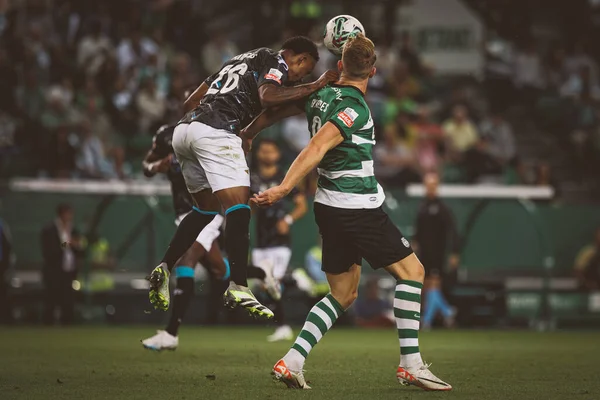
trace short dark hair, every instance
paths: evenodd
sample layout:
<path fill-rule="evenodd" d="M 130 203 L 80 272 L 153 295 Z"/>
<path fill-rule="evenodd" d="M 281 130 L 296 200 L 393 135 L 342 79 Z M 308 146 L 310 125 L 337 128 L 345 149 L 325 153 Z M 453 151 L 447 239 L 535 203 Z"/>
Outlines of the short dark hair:
<path fill-rule="evenodd" d="M 264 144 L 269 144 L 275 146 L 279 151 L 280 149 L 280 147 L 277 141 L 271 138 L 264 138 L 260 140 L 258 144 L 257 149 L 261 147 Z"/>
<path fill-rule="evenodd" d="M 60 216 L 64 214 L 65 212 L 72 211 L 72 208 L 70 204 L 66 203 L 60 203 L 56 208 L 56 212 L 58 216 Z"/>
<path fill-rule="evenodd" d="M 282 50 L 290 50 L 297 54 L 307 53 L 315 59 L 315 61 L 319 61 L 319 57 L 318 50 L 316 45 L 310 38 L 303 36 L 296 36 L 286 40 L 282 46 Z"/>

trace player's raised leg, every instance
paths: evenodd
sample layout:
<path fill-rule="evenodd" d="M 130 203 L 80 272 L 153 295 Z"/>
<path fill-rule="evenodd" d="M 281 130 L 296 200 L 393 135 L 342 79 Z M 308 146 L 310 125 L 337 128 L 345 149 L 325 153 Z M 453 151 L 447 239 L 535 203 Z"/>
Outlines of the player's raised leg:
<path fill-rule="evenodd" d="M 403 259 L 385 268 L 390 273 L 397 279 L 394 303 L 394 313 L 396 321 L 400 347 L 400 362 L 397 371 L 397 378 L 402 385 L 415 385 L 427 390 L 436 390 L 445 391 L 453 389 L 450 385 L 438 378 L 429 370 L 429 366 L 422 361 L 419 346 L 419 335 L 421 303 L 421 294 L 424 277 L 424 268 L 413 252 Z"/>
<path fill-rule="evenodd" d="M 274 365 L 272 372 L 276 380 L 283 382 L 290 388 L 301 389 L 310 389 L 303 375 L 304 364 L 309 354 L 316 345 L 331 328 L 337 320 L 352 304 L 357 297 L 361 266 L 355 264 L 346 272 L 335 274 L 327 273 L 327 279 L 331 287 L 331 292 L 313 306 L 302 329 L 288 353 Z"/>
<path fill-rule="evenodd" d="M 248 287 L 247 280 L 247 273 L 249 249 L 249 227 L 251 212 L 247 203 L 249 198 L 249 186 L 240 186 L 223 189 L 215 192 L 225 210 L 226 217 L 225 240 L 225 250 L 229 259 L 230 271 L 230 284 L 224 295 L 226 304 L 232 307 L 239 306 L 243 307 L 252 315 L 267 318 L 273 318 L 273 312 L 259 302 Z"/>

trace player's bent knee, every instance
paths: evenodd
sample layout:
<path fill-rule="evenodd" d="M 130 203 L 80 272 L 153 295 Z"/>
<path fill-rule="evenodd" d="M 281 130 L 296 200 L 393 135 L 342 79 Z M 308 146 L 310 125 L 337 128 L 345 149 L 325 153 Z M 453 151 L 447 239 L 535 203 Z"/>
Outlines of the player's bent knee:
<path fill-rule="evenodd" d="M 385 269 L 397 279 L 404 280 L 410 280 L 419 282 L 423 282 L 425 275 L 425 271 L 423 265 L 413 252 L 405 258 L 387 267 Z"/>
<path fill-rule="evenodd" d="M 337 291 L 332 290 L 331 293 L 332 295 L 345 310 L 349 308 L 354 302 L 358 296 L 358 288 L 353 288 L 349 290 L 335 290 Z"/>

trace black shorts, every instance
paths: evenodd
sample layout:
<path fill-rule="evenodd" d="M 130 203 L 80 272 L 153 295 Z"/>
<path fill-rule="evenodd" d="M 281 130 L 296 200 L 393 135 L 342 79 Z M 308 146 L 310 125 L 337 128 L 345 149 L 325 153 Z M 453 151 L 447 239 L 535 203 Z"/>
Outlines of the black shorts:
<path fill-rule="evenodd" d="M 353 264 L 361 265 L 364 258 L 374 269 L 383 268 L 401 260 L 413 253 L 411 246 L 381 207 L 374 209 L 344 209 L 327 206 L 319 203 L 314 203 L 315 218 L 323 240 L 322 270 L 328 273 L 337 274 L 347 272 Z"/>

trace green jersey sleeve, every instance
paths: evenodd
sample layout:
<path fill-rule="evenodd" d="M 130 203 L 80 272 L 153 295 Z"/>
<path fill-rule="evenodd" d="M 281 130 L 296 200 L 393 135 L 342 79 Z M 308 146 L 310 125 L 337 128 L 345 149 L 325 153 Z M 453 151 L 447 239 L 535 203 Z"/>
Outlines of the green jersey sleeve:
<path fill-rule="evenodd" d="M 353 134 L 365 126 L 370 116 L 370 113 L 368 109 L 363 103 L 359 102 L 352 98 L 346 98 L 339 102 L 329 116 L 328 121 L 334 124 L 339 130 L 342 135 L 345 139 L 351 139 Z"/>

